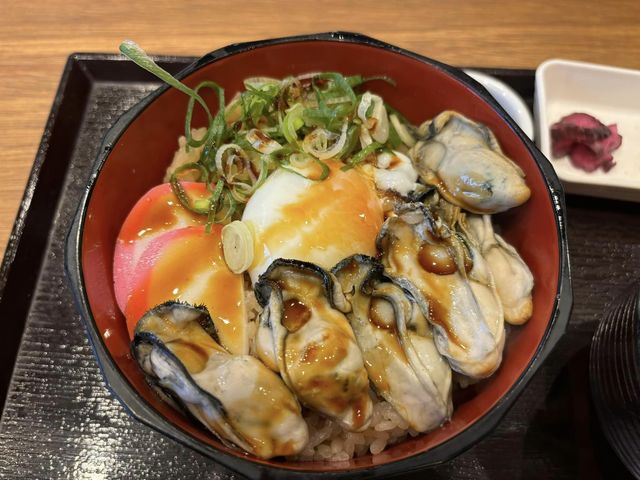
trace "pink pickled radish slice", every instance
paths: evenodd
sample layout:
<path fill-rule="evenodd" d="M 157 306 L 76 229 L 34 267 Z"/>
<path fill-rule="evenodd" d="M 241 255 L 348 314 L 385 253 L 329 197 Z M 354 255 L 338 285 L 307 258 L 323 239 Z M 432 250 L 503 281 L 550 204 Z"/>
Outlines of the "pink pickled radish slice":
<path fill-rule="evenodd" d="M 221 241 L 222 225 L 213 225 L 210 233 L 205 233 L 205 227 L 188 227 L 166 233 L 153 239 L 138 261 L 139 274 L 125 311 L 128 329 L 131 336 L 139 319 L 151 308 L 166 301 L 177 300 L 207 307 L 220 337 L 220 343 L 232 353 L 241 354 L 248 354 L 248 343 L 244 297 L 244 280 L 242 275 L 231 273 L 224 260 Z"/>
<path fill-rule="evenodd" d="M 124 222 L 117 239 L 114 254 L 114 287 L 116 300 L 120 309 L 124 312 L 128 299 L 131 294 L 140 274 L 137 264 L 141 255 L 153 239 L 167 232 L 189 226 L 196 226 L 206 224 L 206 216 L 193 213 L 183 207 L 174 194 L 168 182 L 150 189 L 134 206 Z M 181 183 L 191 200 L 206 200 L 210 195 L 204 183 L 188 182 Z"/>

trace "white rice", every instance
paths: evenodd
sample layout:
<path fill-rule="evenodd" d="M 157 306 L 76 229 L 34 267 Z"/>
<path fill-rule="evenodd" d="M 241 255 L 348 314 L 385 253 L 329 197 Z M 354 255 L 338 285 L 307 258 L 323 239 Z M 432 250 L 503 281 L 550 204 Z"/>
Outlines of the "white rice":
<path fill-rule="evenodd" d="M 305 411 L 304 416 L 309 428 L 310 439 L 306 447 L 299 455 L 290 458 L 290 460 L 307 461 L 344 461 L 370 453 L 374 455 L 381 453 L 384 449 L 404 439 L 409 435 L 416 436 L 417 432 L 409 429 L 408 425 L 388 402 L 379 399 L 373 392 L 374 406 L 370 427 L 362 432 L 351 432 L 345 429 L 337 423 L 315 412 Z"/>

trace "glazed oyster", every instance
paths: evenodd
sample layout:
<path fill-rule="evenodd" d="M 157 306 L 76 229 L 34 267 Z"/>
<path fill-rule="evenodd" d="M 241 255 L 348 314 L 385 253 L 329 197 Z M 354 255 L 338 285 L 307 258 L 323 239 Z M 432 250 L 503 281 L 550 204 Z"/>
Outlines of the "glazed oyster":
<path fill-rule="evenodd" d="M 441 221 L 436 222 L 432 214 L 423 204 L 411 203 L 397 207 L 395 215 L 387 219 L 378 238 L 378 244 L 386 274 L 394 278 L 404 288 L 411 292 L 432 325 L 436 345 L 440 353 L 446 357 L 452 368 L 462 374 L 476 379 L 489 377 L 500 366 L 504 341 L 504 329 L 502 319 L 487 305 L 476 294 L 469 279 L 474 268 L 474 259 L 455 232 Z M 483 282 L 478 273 L 478 282 Z"/>
<path fill-rule="evenodd" d="M 435 192 L 429 198 L 425 199 L 426 205 L 430 205 L 430 210 L 433 214 L 437 225 L 446 225 L 447 231 L 441 226 L 436 228 L 445 236 L 450 235 L 450 239 L 456 252 L 457 264 L 465 266 L 463 274 L 468 282 L 484 319 L 501 350 L 505 335 L 504 326 L 505 315 L 503 306 L 490 265 L 484 255 L 477 237 L 467 223 L 468 215 L 459 207 L 450 203 Z"/>
<path fill-rule="evenodd" d="M 496 288 L 504 310 L 504 318 L 506 322 L 515 325 L 520 325 L 526 322 L 531 316 L 533 311 L 532 292 L 534 282 L 533 275 L 514 247 L 507 243 L 501 236 L 494 232 L 491 217 L 487 215 L 482 216 L 470 215 L 466 217 L 466 227 L 475 237 L 482 255 L 486 260 L 495 282 Z"/>
<path fill-rule="evenodd" d="M 369 382 L 360 350 L 345 314 L 351 308 L 340 287 L 327 272 L 313 264 L 291 260 L 278 259 L 274 261 L 255 286 L 256 297 L 263 308 L 259 321 L 256 343 L 257 356 L 272 369 L 279 372 L 285 382 L 304 405 L 340 422 L 348 430 L 357 431 L 367 429 L 372 411 L 372 400 L 369 394 Z"/>
<path fill-rule="evenodd" d="M 435 186 L 443 197 L 452 203 L 474 213 L 497 213 L 522 204 L 530 197 L 530 191 L 525 182 L 523 171 L 511 160 L 503 154 L 495 136 L 486 126 L 474 122 L 460 114 L 452 111 L 444 111 L 432 119 L 422 124 L 419 130 L 422 138 L 411 150 L 410 154 L 421 179 L 425 184 Z"/>
<path fill-rule="evenodd" d="M 132 345 L 132 352 L 148 381 L 165 400 L 189 413 L 225 443 L 233 445 L 262 458 L 291 455 L 301 452 L 308 440 L 308 428 L 302 417 L 299 403 L 277 375 L 251 355 L 232 355 L 219 345 L 215 329 L 206 308 L 168 301 L 147 312 L 138 322 Z"/>
<path fill-rule="evenodd" d="M 450 416 L 452 411 L 451 390 L 451 369 L 436 349 L 428 322 L 413 299 L 399 286 L 384 278 L 382 264 L 370 257 L 358 255 L 347 258 L 338 264 L 333 270 L 352 306 L 352 310 L 347 315 L 363 355 L 368 374 L 375 391 L 383 398 L 390 403 L 411 428 L 420 432 L 429 431 L 442 425 Z"/>

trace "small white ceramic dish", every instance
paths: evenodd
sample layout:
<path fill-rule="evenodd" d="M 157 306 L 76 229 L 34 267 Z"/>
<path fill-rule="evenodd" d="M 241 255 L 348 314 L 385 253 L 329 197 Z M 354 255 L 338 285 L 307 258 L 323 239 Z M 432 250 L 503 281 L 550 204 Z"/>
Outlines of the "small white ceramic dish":
<path fill-rule="evenodd" d="M 465 69 L 464 72 L 475 80 L 482 84 L 506 111 L 519 126 L 528 137 L 533 140 L 534 136 L 533 120 L 531 115 L 527 106 L 520 96 L 509 86 L 492 76 L 470 69 Z"/>
<path fill-rule="evenodd" d="M 567 192 L 640 202 L 640 71 L 566 60 L 554 59 L 541 63 L 536 72 L 535 110 L 537 142 L 543 154 L 550 159 Z M 622 137 L 622 145 L 612 153 L 616 164 L 608 173 L 599 169 L 590 173 L 574 167 L 568 158 L 552 159 L 551 152 L 550 126 L 565 116 L 577 112 L 583 112 L 594 116 L 606 125 L 617 124 L 619 133 Z"/>

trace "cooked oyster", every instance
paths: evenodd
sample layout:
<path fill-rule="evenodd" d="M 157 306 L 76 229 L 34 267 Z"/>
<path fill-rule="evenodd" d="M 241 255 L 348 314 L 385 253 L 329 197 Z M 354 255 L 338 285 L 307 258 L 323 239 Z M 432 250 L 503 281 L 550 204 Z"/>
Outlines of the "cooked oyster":
<path fill-rule="evenodd" d="M 301 415 L 301 406 L 279 377 L 255 358 L 248 355 L 231 355 L 218 344 L 216 331 L 206 309 L 169 301 L 149 311 L 138 321 L 132 345 L 133 354 L 149 381 L 163 397 L 184 408 L 224 442 L 232 444 L 262 458 L 297 454 L 304 448 L 308 440 L 308 428 Z"/>
<path fill-rule="evenodd" d="M 467 227 L 477 240 L 482 255 L 486 260 L 494 278 L 497 291 L 504 309 L 504 320 L 511 324 L 518 325 L 525 323 L 531 317 L 533 308 L 532 299 L 532 292 L 534 280 L 530 270 L 513 246 L 509 244 L 499 235 L 494 232 L 491 217 L 487 215 L 481 216 L 470 215 L 465 219 Z"/>
<path fill-rule="evenodd" d="M 452 413 L 451 390 L 451 371 L 447 363 L 440 355 L 435 347 L 428 322 L 417 306 L 402 288 L 382 278 L 382 265 L 371 257 L 355 255 L 339 263 L 333 270 L 352 306 L 352 310 L 347 315 L 363 355 L 369 377 L 376 391 L 391 404 L 412 429 L 422 432 L 438 428 Z"/>
<path fill-rule="evenodd" d="M 454 370 L 473 378 L 485 378 L 492 374 L 501 362 L 504 331 L 485 315 L 466 276 L 473 268 L 472 259 L 461 246 L 459 237 L 442 222 L 436 222 L 426 207 L 421 204 L 413 203 L 403 205 L 396 210 L 396 215 L 387 219 L 378 238 L 378 247 L 381 252 L 385 272 L 411 293 L 432 325 L 435 342 L 440 353 L 445 356 Z"/>
<path fill-rule="evenodd" d="M 478 246 L 473 243 L 467 236 L 463 236 L 464 244 L 468 251 L 472 266 L 467 273 L 467 279 L 486 324 L 490 330 L 499 350 L 502 351 L 505 339 L 504 318 L 504 309 L 496 288 L 495 281 L 487 261 L 481 253 Z"/>
<path fill-rule="evenodd" d="M 422 180 L 428 185 L 434 185 L 448 201 L 474 213 L 497 213 L 522 204 L 530 197 L 530 191 L 524 180 L 524 173 L 516 164 L 503 154 L 493 133 L 486 126 L 478 124 L 455 112 L 445 111 L 420 126 L 420 134 L 424 137 L 410 150 L 410 155 Z"/>
<path fill-rule="evenodd" d="M 256 297 L 263 308 L 256 337 L 256 349 L 261 360 L 275 370 L 280 372 L 283 379 L 304 405 L 338 421 L 348 430 L 358 431 L 368 427 L 373 407 L 369 392 L 369 384 L 362 356 L 344 313 L 351 308 L 338 283 L 334 282 L 331 275 L 315 265 L 300 261 L 277 259 L 260 278 L 255 287 Z"/>
<path fill-rule="evenodd" d="M 436 194 L 431 201 L 431 208 L 437 218 L 448 226 L 451 233 L 451 241 L 455 246 L 458 265 L 465 264 L 464 274 L 469 284 L 483 316 L 494 337 L 502 350 L 502 345 L 505 339 L 504 322 L 504 310 L 491 269 L 483 255 L 476 237 L 467 225 L 466 219 L 467 215 L 461 208 L 450 203 Z"/>

